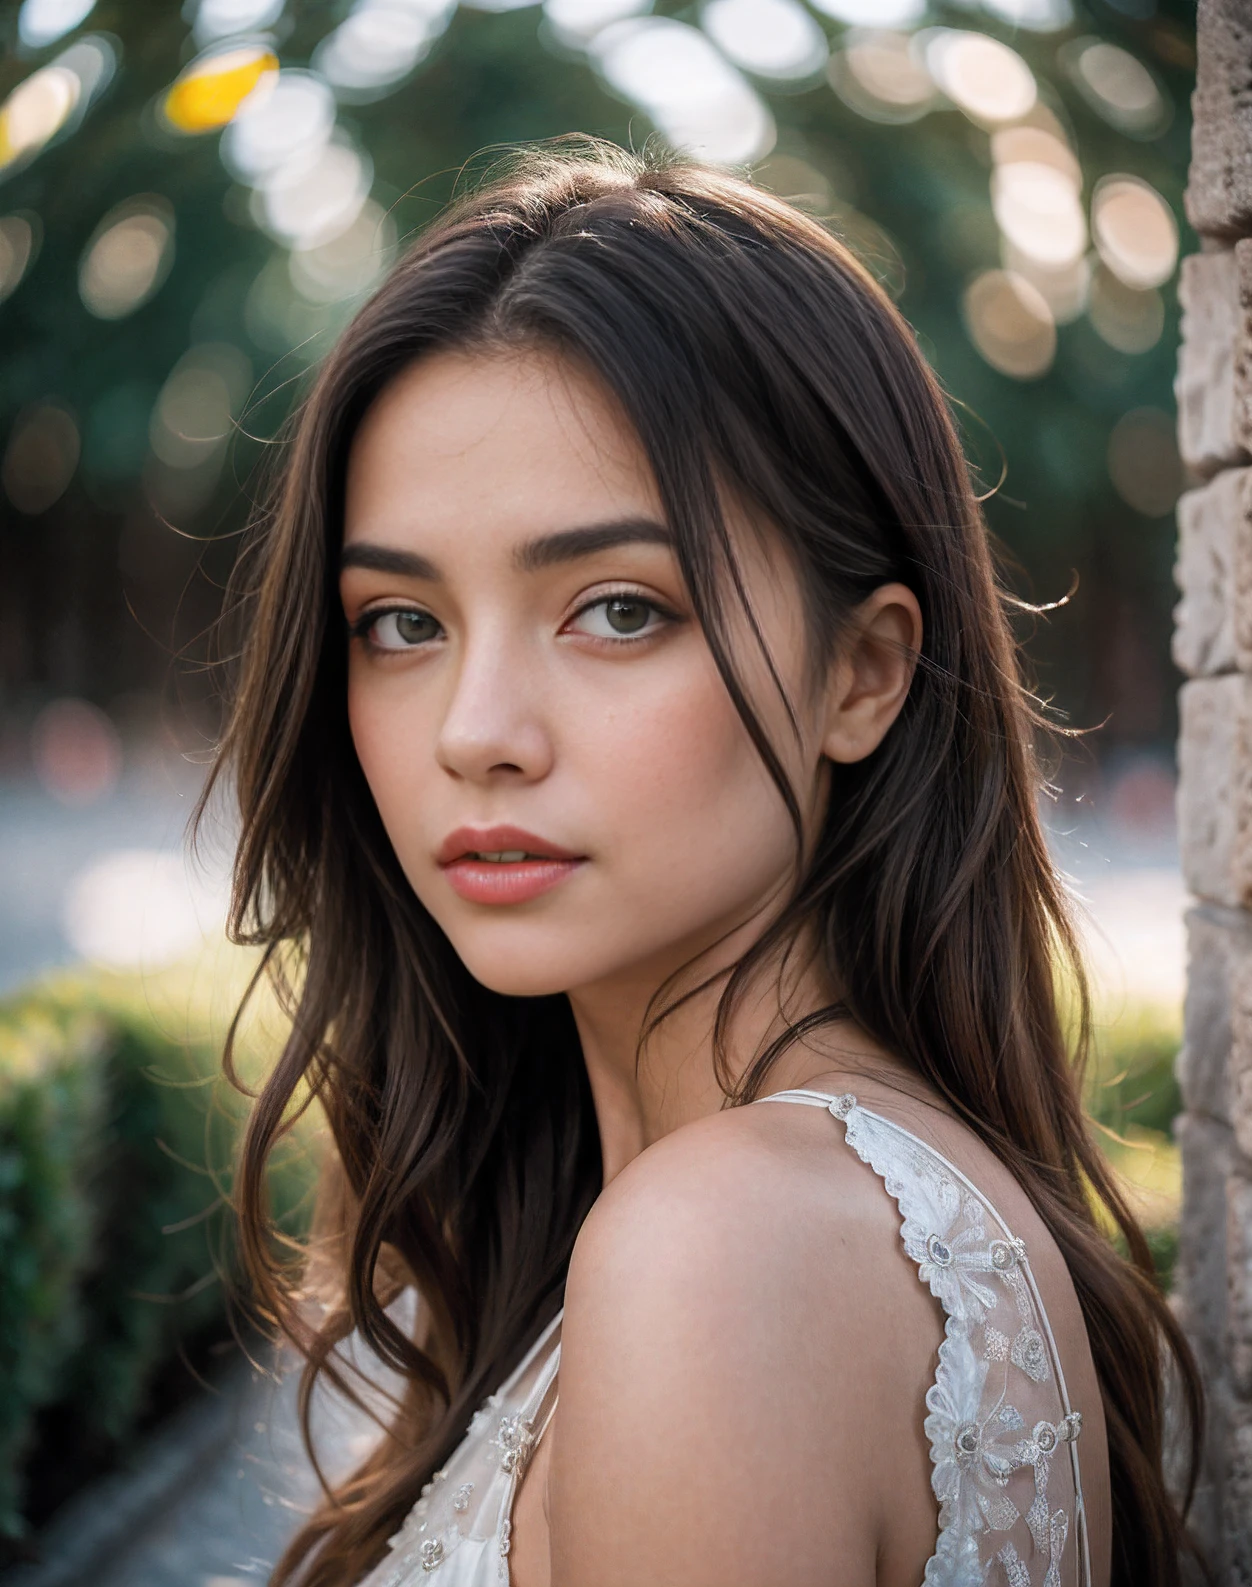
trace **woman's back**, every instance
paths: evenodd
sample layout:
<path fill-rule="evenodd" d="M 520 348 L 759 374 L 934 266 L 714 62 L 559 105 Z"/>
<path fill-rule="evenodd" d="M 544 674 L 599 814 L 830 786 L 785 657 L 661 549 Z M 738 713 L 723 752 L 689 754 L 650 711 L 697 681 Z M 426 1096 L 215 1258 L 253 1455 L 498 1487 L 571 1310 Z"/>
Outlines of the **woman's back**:
<path fill-rule="evenodd" d="M 951 1117 L 887 1084 L 857 1076 L 859 1096 L 808 1089 L 761 1099 L 811 1108 L 736 1110 L 678 1132 L 639 1157 L 594 1212 L 576 1254 L 566 1315 L 549 1325 L 507 1385 L 489 1401 L 404 1528 L 369 1587 L 407 1587 L 434 1574 L 458 1587 L 545 1587 L 569 1565 L 580 1579 L 611 1582 L 742 1583 L 860 1583 L 889 1587 L 1005 1581 L 1008 1587 L 1102 1587 L 1108 1578 L 1108 1478 L 1102 1407 L 1077 1299 L 1060 1255 L 1029 1200 L 988 1150 Z M 732 1250 L 746 1269 L 709 1282 L 719 1248 Z M 616 1317 L 605 1317 L 605 1288 L 624 1287 Z M 553 1555 L 552 1519 L 573 1525 Z M 553 1416 L 559 1363 L 561 1412 Z"/>

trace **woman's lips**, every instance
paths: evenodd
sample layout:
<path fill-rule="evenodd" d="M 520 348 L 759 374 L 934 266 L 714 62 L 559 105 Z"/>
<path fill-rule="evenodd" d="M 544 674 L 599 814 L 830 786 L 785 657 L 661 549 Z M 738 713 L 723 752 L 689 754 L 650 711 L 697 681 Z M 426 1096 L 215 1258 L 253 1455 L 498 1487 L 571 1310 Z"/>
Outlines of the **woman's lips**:
<path fill-rule="evenodd" d="M 459 828 L 440 844 L 437 859 L 451 886 L 462 898 L 475 903 L 501 905 L 527 902 L 550 890 L 584 864 L 586 859 L 519 828 L 499 826 L 488 828 Z"/>
<path fill-rule="evenodd" d="M 520 903 L 536 898 L 558 884 L 582 865 L 584 860 L 529 859 L 509 862 L 483 861 L 466 856 L 444 867 L 444 873 L 453 889 L 467 901 L 485 904 L 507 904 Z"/>

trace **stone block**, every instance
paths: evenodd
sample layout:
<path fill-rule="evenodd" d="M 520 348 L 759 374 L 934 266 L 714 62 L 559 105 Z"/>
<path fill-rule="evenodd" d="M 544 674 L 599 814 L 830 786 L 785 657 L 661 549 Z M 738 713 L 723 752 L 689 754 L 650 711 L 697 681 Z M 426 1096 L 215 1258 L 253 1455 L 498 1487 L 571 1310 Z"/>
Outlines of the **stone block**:
<path fill-rule="evenodd" d="M 1197 16 L 1197 69 L 1193 108 L 1192 156 L 1186 200 L 1187 215 L 1198 232 L 1218 238 L 1252 233 L 1252 11 L 1244 0 L 1203 0 Z"/>
<path fill-rule="evenodd" d="M 1200 899 L 1236 908 L 1252 905 L 1252 677 L 1233 674 L 1191 680 L 1180 690 L 1180 721 L 1178 813 L 1182 871 L 1189 890 Z"/>
<path fill-rule="evenodd" d="M 1252 671 L 1252 469 L 1225 469 L 1205 486 L 1188 492 L 1178 501 L 1178 555 L 1174 576 L 1182 597 L 1174 611 L 1173 660 L 1189 676 L 1211 675 L 1234 670 Z"/>
<path fill-rule="evenodd" d="M 1228 1278 L 1228 1300 L 1227 1319 L 1230 1378 L 1234 1392 L 1246 1400 L 1252 1401 L 1252 1181 L 1237 1171 L 1227 1181 L 1226 1253 Z M 1252 1510 L 1248 1518 L 1252 1524 Z"/>
<path fill-rule="evenodd" d="M 1237 1148 L 1252 1161 L 1252 965 L 1245 954 L 1236 958 L 1232 966 L 1231 989 L 1231 1037 L 1229 1071 L 1231 1113 Z"/>
<path fill-rule="evenodd" d="M 1231 1129 L 1215 1121 L 1188 1113 L 1181 1116 L 1175 1126 L 1182 1156 L 1183 1186 L 1178 1264 L 1174 1275 L 1177 1311 L 1200 1363 L 1210 1393 L 1221 1388 L 1226 1372 L 1227 1321 L 1229 1302 L 1226 1256 L 1227 1182 L 1231 1172 L 1234 1149 Z"/>
<path fill-rule="evenodd" d="M 1218 1578 L 1223 1587 L 1252 1587 L 1252 1405 L 1232 1405 L 1228 1425 L 1227 1469 L 1223 1486 L 1224 1535 L 1218 1561 L 1222 1571 Z"/>
<path fill-rule="evenodd" d="M 1182 337 L 1175 387 L 1178 410 L 1179 449 L 1186 467 L 1206 477 L 1223 468 L 1248 461 L 1247 401 L 1242 388 L 1250 375 L 1245 351 L 1246 323 L 1239 266 L 1252 267 L 1252 260 L 1232 249 L 1193 255 L 1183 261 L 1178 293 L 1182 309 Z"/>
<path fill-rule="evenodd" d="M 1184 1016 L 1184 1040 L 1176 1068 L 1185 1108 L 1231 1126 L 1230 1071 L 1232 1036 L 1232 1013 L 1237 978 L 1252 972 L 1252 917 L 1243 912 L 1201 905 L 1187 913 L 1188 971 Z"/>

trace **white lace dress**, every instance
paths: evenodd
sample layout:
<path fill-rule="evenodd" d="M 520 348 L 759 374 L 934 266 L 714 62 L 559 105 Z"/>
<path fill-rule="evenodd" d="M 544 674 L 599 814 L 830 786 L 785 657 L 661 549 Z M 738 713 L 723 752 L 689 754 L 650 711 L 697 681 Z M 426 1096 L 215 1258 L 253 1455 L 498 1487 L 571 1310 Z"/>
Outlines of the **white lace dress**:
<path fill-rule="evenodd" d="M 933 1383 L 926 1395 L 924 1433 L 930 1443 L 933 1489 L 938 1507 L 938 1541 L 924 1575 L 924 1587 L 1090 1587 L 1091 1576 L 1077 1447 L 1082 1417 L 1070 1404 L 1056 1347 L 1025 1248 L 992 1205 L 960 1170 L 917 1136 L 845 1096 L 796 1089 L 760 1099 L 822 1107 L 844 1123 L 846 1142 L 879 1177 L 900 1208 L 903 1247 L 947 1315 Z M 499 1587 L 507 1582 L 512 1506 L 521 1471 L 555 1409 L 560 1320 L 556 1317 L 506 1384 L 481 1407 L 457 1451 L 427 1487 L 391 1544 L 389 1553 L 359 1587 Z"/>

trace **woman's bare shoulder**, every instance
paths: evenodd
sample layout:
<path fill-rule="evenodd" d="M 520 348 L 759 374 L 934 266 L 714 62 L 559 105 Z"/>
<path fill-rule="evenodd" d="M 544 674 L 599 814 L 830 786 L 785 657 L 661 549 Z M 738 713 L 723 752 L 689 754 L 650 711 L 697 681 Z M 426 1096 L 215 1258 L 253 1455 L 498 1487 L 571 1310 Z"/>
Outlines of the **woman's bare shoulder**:
<path fill-rule="evenodd" d="M 887 1498 L 902 1458 L 914 1476 L 924 1525 L 933 1541 L 926 1462 L 915 1429 L 941 1327 L 934 1307 L 899 1245 L 898 1215 L 878 1180 L 846 1149 L 827 1114 L 777 1105 L 731 1110 L 676 1131 L 643 1153 L 608 1186 L 579 1236 L 570 1270 L 562 1342 L 561 1396 L 550 1478 L 554 1558 L 584 1562 L 558 1579 L 612 1583 L 645 1579 L 740 1584 L 776 1582 L 779 1561 L 767 1553 L 752 1567 L 753 1538 L 787 1535 L 789 1582 L 827 1582 L 831 1557 L 847 1561 L 847 1582 L 872 1582 Z M 904 1445 L 890 1464 L 880 1459 L 882 1441 Z"/>

